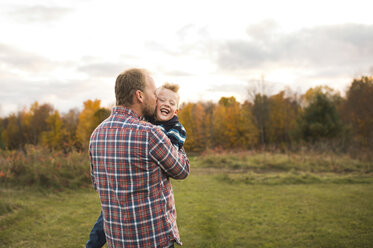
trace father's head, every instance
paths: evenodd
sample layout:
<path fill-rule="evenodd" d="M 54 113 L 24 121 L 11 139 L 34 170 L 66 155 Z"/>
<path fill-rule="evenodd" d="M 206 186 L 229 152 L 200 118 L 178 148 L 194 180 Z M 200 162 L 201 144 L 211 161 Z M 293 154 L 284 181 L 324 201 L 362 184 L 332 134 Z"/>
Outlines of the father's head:
<path fill-rule="evenodd" d="M 142 116 L 149 117 L 154 115 L 156 104 L 156 97 L 155 93 L 156 89 L 155 84 L 149 72 L 143 69 L 133 68 L 134 69 L 129 69 L 123 72 L 117 77 L 115 87 L 116 104 L 117 106 L 121 105 L 132 109 L 140 115 Z"/>

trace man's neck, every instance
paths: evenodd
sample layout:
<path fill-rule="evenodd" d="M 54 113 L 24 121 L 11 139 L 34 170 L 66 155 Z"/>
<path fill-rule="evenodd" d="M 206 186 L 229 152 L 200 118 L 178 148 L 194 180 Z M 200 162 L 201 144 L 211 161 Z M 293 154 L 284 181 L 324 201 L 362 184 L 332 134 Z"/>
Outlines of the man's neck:
<path fill-rule="evenodd" d="M 141 106 L 137 105 L 138 104 L 134 104 L 130 106 L 126 106 L 122 105 L 121 106 L 131 110 L 135 113 L 141 118 L 143 117 L 143 115 L 142 111 Z"/>

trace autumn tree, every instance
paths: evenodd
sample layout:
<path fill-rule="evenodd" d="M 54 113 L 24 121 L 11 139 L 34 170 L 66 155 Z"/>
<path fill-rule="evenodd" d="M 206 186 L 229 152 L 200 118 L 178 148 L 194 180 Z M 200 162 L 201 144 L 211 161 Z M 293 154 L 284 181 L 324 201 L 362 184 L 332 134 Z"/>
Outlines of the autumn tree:
<path fill-rule="evenodd" d="M 267 133 L 269 142 L 271 143 L 283 145 L 286 144 L 289 146 L 293 135 L 293 131 L 295 130 L 296 126 L 296 119 L 300 110 L 300 107 L 296 100 L 285 96 L 285 91 L 281 91 L 281 92 L 277 94 L 270 97 L 269 102 L 269 107 L 270 111 L 269 113 L 270 125 L 268 125 L 268 129 Z"/>
<path fill-rule="evenodd" d="M 4 143 L 4 147 L 8 149 L 18 149 L 22 148 L 22 136 L 21 138 L 22 133 L 20 131 L 20 117 L 15 114 L 11 114 L 11 115 L 4 119 L 3 122 L 4 127 L 3 128 L 1 135 L 2 135 L 2 139 Z"/>
<path fill-rule="evenodd" d="M 356 142 L 364 147 L 368 147 L 373 150 L 373 82 L 373 77 L 368 77 L 364 76 L 359 79 L 354 79 L 346 94 L 346 100 L 343 107 L 343 118 L 346 123 L 350 125 L 354 134 Z"/>
<path fill-rule="evenodd" d="M 5 145 L 2 135 L 4 128 L 4 122 L 3 118 L 0 118 L 0 149 L 5 149 Z"/>
<path fill-rule="evenodd" d="M 91 134 L 98 125 L 108 116 L 110 112 L 100 107 L 101 100 L 97 99 L 93 101 L 92 100 L 88 100 L 84 102 L 84 108 L 79 116 L 79 120 L 76 133 L 77 139 L 80 143 L 83 149 L 87 148 Z"/>
<path fill-rule="evenodd" d="M 68 135 L 67 136 L 67 131 L 63 126 L 63 121 L 58 111 L 57 110 L 47 118 L 46 123 L 47 121 L 48 130 L 42 132 L 41 135 L 41 144 L 48 146 L 51 149 L 59 150 L 63 150 L 64 148 L 65 141 Z"/>
<path fill-rule="evenodd" d="M 259 142 L 262 146 L 266 144 L 268 141 L 268 135 L 267 133 L 269 128 L 270 122 L 270 102 L 268 96 L 260 94 L 256 94 L 255 96 L 253 109 L 253 113 L 255 121 L 255 123 L 259 131 Z"/>
<path fill-rule="evenodd" d="M 185 142 L 184 147 L 187 151 L 194 151 L 193 148 L 194 148 L 196 143 L 195 139 L 194 130 L 195 125 L 193 121 L 193 105 L 195 104 L 189 103 L 180 106 L 178 116 L 180 122 L 184 127 L 186 130 L 187 134 L 187 138 Z"/>
<path fill-rule="evenodd" d="M 240 118 L 238 128 L 238 135 L 239 139 L 238 145 L 243 148 L 252 148 L 256 145 L 258 144 L 259 130 L 255 124 L 253 112 L 253 104 L 247 101 L 246 101 L 241 105 Z"/>
<path fill-rule="evenodd" d="M 198 102 L 199 103 L 188 103 L 181 106 L 178 115 L 179 119 L 181 123 L 187 131 L 187 138 L 184 147 L 188 151 L 200 152 L 207 148 L 209 137 L 209 133 L 210 119 L 208 115 L 206 114 L 205 109 L 202 103 Z"/>
<path fill-rule="evenodd" d="M 339 92 L 336 91 L 330 87 L 326 85 L 320 85 L 318 86 L 309 88 L 306 92 L 302 97 L 302 104 L 305 108 L 306 107 L 313 101 L 314 101 L 314 98 L 321 94 L 324 95 L 333 102 L 337 102 L 340 100 L 340 96 Z"/>
<path fill-rule="evenodd" d="M 218 105 L 216 105 L 213 111 L 212 120 L 212 135 L 211 140 L 214 147 L 230 148 L 231 144 L 231 138 L 229 134 L 230 132 L 229 128 L 227 125 L 227 120 L 229 117 L 227 114 L 227 107 L 234 103 L 227 98 L 221 98 L 219 101 Z M 229 121 L 233 122 L 233 119 Z"/>
<path fill-rule="evenodd" d="M 36 101 L 31 106 L 29 112 L 24 115 L 23 122 L 25 124 L 20 126 L 25 128 L 21 132 L 25 133 L 27 138 L 26 143 L 35 145 L 39 144 L 41 137 L 41 133 L 48 130 L 48 125 L 47 120 L 50 115 L 54 110 L 52 105 L 46 103 L 41 105 Z"/>
<path fill-rule="evenodd" d="M 257 129 L 254 125 L 252 121 L 251 109 L 249 105 L 245 105 L 244 109 L 242 108 L 240 103 L 236 101 L 235 97 L 222 97 L 219 101 L 218 105 L 215 107 L 212 118 L 212 132 L 213 136 L 212 140 L 214 145 L 228 149 L 237 148 L 246 148 L 252 146 L 255 142 L 258 135 Z"/>
<path fill-rule="evenodd" d="M 64 142 L 64 151 L 66 152 L 71 151 L 75 149 L 80 150 L 81 148 L 80 143 L 77 138 L 76 135 L 77 126 L 78 126 L 80 112 L 76 109 L 70 109 L 67 113 L 63 114 L 62 119 L 64 128 L 65 128 L 67 135 L 67 136 Z"/>

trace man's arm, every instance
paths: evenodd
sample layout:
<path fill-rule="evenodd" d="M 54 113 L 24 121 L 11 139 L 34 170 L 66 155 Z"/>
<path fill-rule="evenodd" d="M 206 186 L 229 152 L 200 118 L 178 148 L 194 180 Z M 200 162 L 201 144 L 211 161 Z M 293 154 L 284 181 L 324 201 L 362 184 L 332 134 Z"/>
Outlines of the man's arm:
<path fill-rule="evenodd" d="M 91 151 L 89 151 L 90 163 L 90 173 L 91 179 L 93 186 L 94 190 L 97 191 L 97 187 L 93 168 L 93 163 L 92 159 L 93 160 L 92 156 Z"/>
<path fill-rule="evenodd" d="M 172 178 L 177 179 L 182 179 L 186 178 L 189 174 L 189 161 L 185 153 L 184 149 L 179 149 L 175 148 L 165 134 L 158 128 L 153 128 L 150 133 L 149 152 L 151 157 L 162 169 L 166 174 Z"/>

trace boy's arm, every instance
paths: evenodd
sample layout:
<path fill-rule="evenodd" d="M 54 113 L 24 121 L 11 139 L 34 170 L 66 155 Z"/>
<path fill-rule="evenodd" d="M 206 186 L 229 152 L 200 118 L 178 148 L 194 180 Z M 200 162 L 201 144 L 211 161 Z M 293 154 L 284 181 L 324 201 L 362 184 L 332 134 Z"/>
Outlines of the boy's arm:
<path fill-rule="evenodd" d="M 182 148 L 185 142 L 186 138 L 186 131 L 185 129 L 179 121 L 172 127 L 172 128 L 167 131 L 166 130 L 161 124 L 160 127 L 162 127 L 162 131 L 167 135 L 173 145 L 177 146 L 180 150 Z"/>

